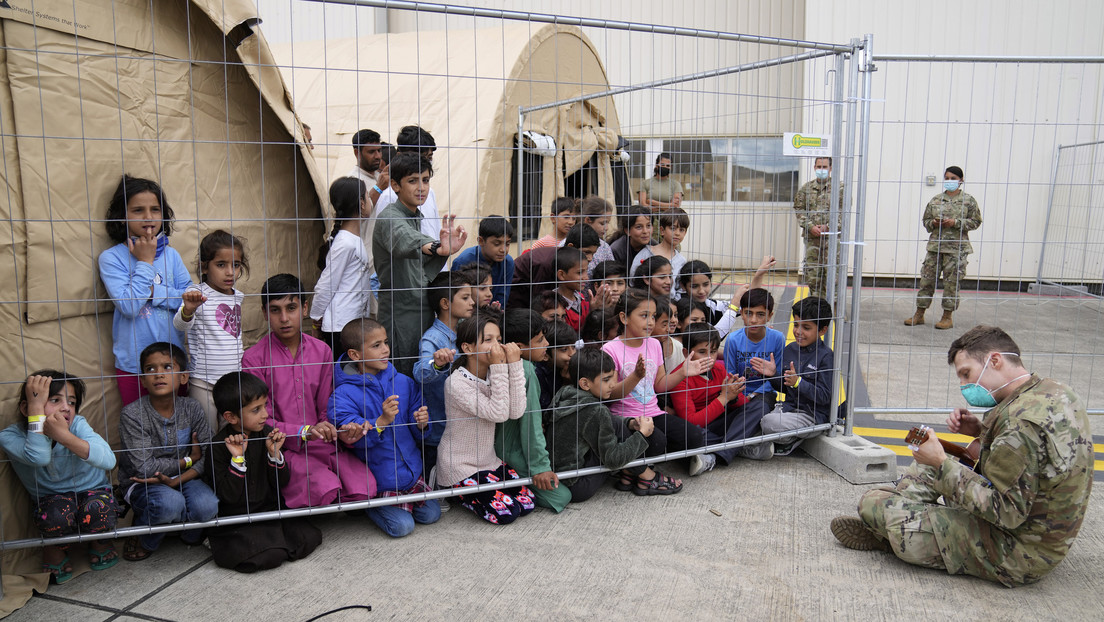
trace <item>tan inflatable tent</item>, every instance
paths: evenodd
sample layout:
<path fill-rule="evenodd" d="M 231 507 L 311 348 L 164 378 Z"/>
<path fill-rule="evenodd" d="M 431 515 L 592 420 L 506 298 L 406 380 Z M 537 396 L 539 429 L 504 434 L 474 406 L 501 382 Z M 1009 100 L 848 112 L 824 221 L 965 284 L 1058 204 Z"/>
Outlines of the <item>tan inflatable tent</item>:
<path fill-rule="evenodd" d="M 438 147 L 434 160 L 435 174 L 431 184 L 437 194 L 440 210 L 457 214 L 469 230 L 474 230 L 474 219 L 493 214 L 508 214 L 514 180 L 513 164 L 519 107 L 539 105 L 609 89 L 606 73 L 597 50 L 580 29 L 574 27 L 507 23 L 494 29 L 404 33 L 274 46 L 274 52 L 284 69 L 300 117 L 311 126 L 316 146 L 314 153 L 329 180 L 347 174 L 356 164 L 350 140 L 359 128 L 375 129 L 390 143 L 403 125 L 419 124 L 433 134 Z M 584 166 L 597 153 L 596 191 L 612 202 L 614 193 L 609 155 L 616 149 L 619 121 L 611 97 L 535 112 L 526 117 L 525 129 L 555 138 L 556 157 L 541 157 L 541 214 L 564 189 L 564 179 Z"/>
<path fill-rule="evenodd" d="M 296 272 L 310 285 L 317 278 L 314 259 L 323 231 L 320 199 L 327 186 L 306 149 L 293 138 L 301 133 L 288 94 L 261 33 L 252 30 L 257 11 L 250 0 L 194 0 L 190 2 L 151 2 L 140 0 L 13 0 L 0 4 L 0 135 L 3 144 L 1 213 L 7 230 L 0 234 L 0 330 L 4 335 L 0 358 L 4 384 L 0 389 L 0 428 L 17 421 L 17 388 L 29 372 L 44 367 L 60 368 L 88 379 L 88 394 L 82 412 L 97 431 L 116 446 L 119 399 L 114 385 L 111 343 L 112 306 L 97 275 L 96 258 L 110 244 L 102 221 L 109 199 L 123 172 L 159 180 L 178 219 L 170 242 L 193 267 L 199 240 L 210 230 L 223 227 L 244 238 L 252 272 L 239 286 L 247 295 L 256 293 L 268 274 Z M 47 575 L 40 573 L 41 549 L 25 549 L 4 554 L 1 617 L 29 599 L 30 588 L 45 589 Z M 5 541 L 38 536 L 29 523 L 30 499 L 7 462 L 0 462 L 0 518 Z M 259 301 L 248 297 L 243 315 L 247 346 L 263 332 Z M 88 568 L 84 555 L 73 555 L 75 568 Z"/>

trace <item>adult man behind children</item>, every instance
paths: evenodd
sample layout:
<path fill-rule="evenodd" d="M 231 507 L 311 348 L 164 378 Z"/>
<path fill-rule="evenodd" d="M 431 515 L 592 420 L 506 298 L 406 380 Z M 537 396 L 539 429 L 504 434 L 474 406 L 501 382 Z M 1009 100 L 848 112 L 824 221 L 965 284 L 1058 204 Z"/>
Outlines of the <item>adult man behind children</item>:
<path fill-rule="evenodd" d="M 429 132 L 416 125 L 410 125 L 402 127 L 396 139 L 396 153 L 412 153 L 420 155 L 432 163 L 436 147 L 435 140 Z M 426 201 L 419 207 L 422 217 L 420 232 L 439 241 L 442 223 L 437 204 L 436 195 L 434 189 L 430 187 Z M 376 200 L 374 214 L 378 218 L 383 209 L 398 199 L 397 195 L 389 185 L 385 186 L 381 185 L 383 192 Z"/>
<path fill-rule="evenodd" d="M 1008 334 L 996 327 L 978 325 L 953 342 L 948 353 L 948 362 L 955 367 L 964 398 L 972 405 L 989 409 L 981 420 L 965 409 L 956 408 L 946 422 L 952 432 L 978 437 L 981 451 L 974 471 L 947 455 L 932 431 L 914 453 L 915 462 L 896 486 L 873 489 L 865 493 L 858 504 L 859 517 L 838 517 L 831 522 L 832 533 L 846 547 L 861 550 L 892 550 L 899 558 L 912 564 L 945 569 L 952 574 L 970 574 L 1011 587 L 1038 581 L 1064 559 L 1082 524 L 1091 491 L 1094 463 L 1092 437 L 1084 404 L 1073 390 L 1057 381 L 1036 376 L 1023 368 L 1018 347 Z"/>

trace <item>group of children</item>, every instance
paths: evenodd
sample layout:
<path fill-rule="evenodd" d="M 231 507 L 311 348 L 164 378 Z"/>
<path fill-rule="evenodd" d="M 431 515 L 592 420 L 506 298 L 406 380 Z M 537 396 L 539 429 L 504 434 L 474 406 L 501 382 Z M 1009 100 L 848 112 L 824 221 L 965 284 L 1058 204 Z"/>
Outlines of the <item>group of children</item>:
<path fill-rule="evenodd" d="M 79 379 L 48 369 L 29 376 L 19 405 L 28 422 L 0 431 L 0 442 L 37 505 L 34 518 L 44 536 L 112 532 L 119 503 L 133 507 L 135 525 L 158 525 L 386 497 L 404 497 L 403 503 L 370 507 L 367 517 L 393 538 L 438 520 L 447 504 L 420 494 L 451 486 L 458 504 L 493 524 L 507 524 L 543 505 L 556 511 L 593 496 L 607 478 L 602 474 L 559 479 L 557 473 L 601 465 L 616 473 L 616 488 L 642 496 L 676 494 L 684 484 L 648 465 L 668 453 L 690 449 L 689 472 L 694 477 L 740 456 L 763 459 L 792 450 L 803 434 L 709 453 L 699 451 L 709 445 L 798 430 L 829 420 L 833 355 L 823 340 L 833 313 L 826 301 L 810 297 L 793 305 L 794 344 L 770 327 L 775 300 L 761 284 L 774 259 L 766 256 L 750 286 L 742 286 L 727 304 L 712 299 L 712 270 L 678 251 L 690 218 L 678 207 L 659 214 L 660 243 L 650 244 L 653 215 L 646 207 L 627 208 L 611 244 L 603 239 L 614 209 L 601 198 L 557 202 L 552 239 L 515 260 L 506 252 L 515 232 L 509 220 L 496 215 L 480 221 L 477 245 L 460 254 L 446 272 L 444 262 L 464 245 L 467 233 L 446 216 L 438 240 L 418 230 L 432 167 L 423 157 L 398 155 L 390 161 L 391 187 L 397 198 L 373 225 L 373 259 L 383 281 L 378 316 L 371 319 L 364 295 L 368 286 L 358 227 L 366 186 L 355 178 L 339 180 L 330 190 L 338 219 L 318 259 L 323 274 L 311 302 L 297 276 L 281 273 L 265 280 L 259 298 L 270 332 L 247 350 L 241 336 L 243 294 L 234 287 L 249 265 L 241 239 L 218 230 L 201 240 L 196 285 L 168 240 L 174 215 L 157 183 L 124 176 L 108 208 L 107 231 L 116 245 L 100 255 L 101 276 L 116 306 L 113 326 L 117 381 L 124 405 L 120 418 L 117 495 L 109 482 L 116 455 L 78 414 L 85 388 Z M 234 521 L 206 531 L 217 564 L 248 573 L 306 556 L 320 544 L 322 534 L 304 518 L 255 523 Z M 66 547 L 46 547 L 44 565 L 59 584 L 72 576 Z M 122 557 L 137 561 L 154 553 L 165 533 L 128 538 Z M 88 547 L 93 569 L 110 568 L 120 557 L 106 539 Z M 320 320 L 322 340 L 301 332 L 306 317 Z M 184 530 L 180 539 L 196 545 L 205 534 Z M 531 477 L 532 486 L 509 483 Z"/>

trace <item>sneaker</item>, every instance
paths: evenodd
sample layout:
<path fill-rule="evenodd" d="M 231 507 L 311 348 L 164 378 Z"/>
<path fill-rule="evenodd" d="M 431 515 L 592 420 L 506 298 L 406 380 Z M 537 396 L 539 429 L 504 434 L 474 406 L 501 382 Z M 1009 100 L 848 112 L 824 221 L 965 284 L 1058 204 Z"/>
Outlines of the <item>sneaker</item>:
<path fill-rule="evenodd" d="M 711 453 L 693 455 L 690 459 L 689 474 L 692 477 L 697 476 L 712 470 L 716 464 L 716 457 Z"/>
<path fill-rule="evenodd" d="M 861 519 L 851 516 L 841 516 L 833 519 L 830 525 L 831 532 L 841 544 L 850 549 L 865 551 L 875 550 L 880 551 L 890 551 L 890 546 L 887 540 L 882 538 L 869 529 Z"/>
<path fill-rule="evenodd" d="M 441 513 L 443 514 L 449 511 L 450 507 L 450 504 L 447 498 L 439 498 L 438 501 Z"/>

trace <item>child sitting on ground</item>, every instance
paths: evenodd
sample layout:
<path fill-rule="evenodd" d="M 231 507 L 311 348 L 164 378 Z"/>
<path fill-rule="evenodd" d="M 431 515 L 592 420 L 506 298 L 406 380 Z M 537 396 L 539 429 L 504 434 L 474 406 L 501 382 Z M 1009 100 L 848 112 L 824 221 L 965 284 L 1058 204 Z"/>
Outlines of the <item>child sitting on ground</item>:
<path fill-rule="evenodd" d="M 219 499 L 201 479 L 205 471 L 204 455 L 212 437 L 203 408 L 194 399 L 176 396 L 180 388 L 188 383 L 187 356 L 181 348 L 167 342 L 155 342 L 144 349 L 140 356 L 141 382 L 148 394 L 123 408 L 120 417 L 120 437 L 124 450 L 120 454 L 118 478 L 126 499 L 135 510 L 134 525 L 157 525 L 184 522 L 204 522 L 216 518 Z M 158 548 L 166 534 L 162 532 L 127 538 L 123 557 L 129 561 L 145 560 Z M 202 529 L 191 529 L 179 534 L 186 545 L 198 545 L 203 539 Z"/>
<path fill-rule="evenodd" d="M 494 215 L 487 217 L 480 221 L 478 230 L 477 245 L 463 251 L 453 259 L 451 270 L 460 270 L 472 264 L 485 263 L 489 265 L 493 284 L 493 300 L 498 302 L 500 308 L 505 308 L 509 296 L 514 270 L 514 260 L 508 252 L 509 245 L 516 236 L 515 229 L 512 223 L 502 216 Z"/>
<path fill-rule="evenodd" d="M 519 345 L 525 379 L 526 401 L 525 412 L 521 418 L 508 420 L 497 424 L 495 430 L 495 445 L 497 455 L 507 464 L 512 465 L 521 477 L 532 477 L 536 504 L 561 512 L 570 500 L 570 494 L 566 488 L 559 485 L 558 477 L 551 469 L 543 428 L 543 410 L 541 406 L 541 388 L 535 367 L 545 365 L 548 358 L 548 342 L 545 336 L 545 323 L 537 313 L 527 309 L 515 309 L 507 312 L 504 319 L 504 342 Z"/>
<path fill-rule="evenodd" d="M 433 169 L 429 161 L 416 153 L 398 153 L 389 164 L 391 185 L 398 199 L 377 215 L 373 233 L 373 258 L 380 281 L 378 318 L 388 332 L 395 366 L 401 373 L 410 374 L 418 358 L 418 346 L 421 335 L 432 322 L 433 314 L 425 303 L 424 290 L 429 281 L 441 271 L 449 256 L 460 251 L 467 239 L 467 232 L 455 222 L 456 214 L 443 217 L 439 241 L 421 231 L 422 214 L 418 208 L 425 202 Z"/>
<path fill-rule="evenodd" d="M 279 511 L 282 507 L 280 494 L 287 486 L 291 475 L 282 450 L 287 434 L 266 424 L 268 388 L 262 380 L 250 373 L 232 372 L 219 379 L 213 387 L 213 402 L 226 423 L 214 437 L 207 470 L 219 500 L 219 515 L 223 517 Z M 275 568 L 286 562 L 304 558 L 316 549 L 322 540 L 322 532 L 304 517 L 293 517 L 278 520 L 236 524 L 210 529 L 209 534 L 212 555 L 217 565 L 244 573 Z"/>
<path fill-rule="evenodd" d="M 520 350 L 516 344 L 501 344 L 501 322 L 495 313 L 482 312 L 460 322 L 457 332 L 457 342 L 461 352 L 456 368 L 446 382 L 446 401 L 451 407 L 445 432 L 440 444 L 437 477 L 438 483 L 460 489 L 481 484 L 494 484 L 521 479 L 516 470 L 496 457 L 493 439 L 495 424 L 522 417 L 526 407 L 525 377 Z M 513 492 L 501 489 L 461 494 L 457 498 L 461 505 L 492 524 L 508 524 L 531 512 L 535 506 L 528 487 L 522 486 Z"/>
<path fill-rule="evenodd" d="M 712 360 L 712 365 L 702 374 L 686 377 L 669 397 L 677 417 L 700 429 L 703 435 L 710 424 L 726 412 L 729 408 L 742 406 L 746 401 L 743 391 L 744 378 L 736 374 L 727 373 L 723 362 L 719 357 L 720 337 L 718 331 L 709 323 L 699 322 L 690 325 L 684 337 L 686 341 L 685 354 L 707 362 Z M 712 452 L 693 456 L 690 462 L 690 476 L 697 476 L 712 469 L 717 461 Z"/>
<path fill-rule="evenodd" d="M 649 257 L 658 256 L 667 259 L 671 265 L 673 274 L 679 274 L 680 269 L 687 263 L 687 259 L 677 248 L 686 235 L 691 220 L 685 211 L 677 206 L 665 210 L 659 216 L 660 241 L 656 244 L 645 247 L 636 255 L 632 263 L 633 267 L 630 271 L 630 276 L 635 276 L 637 268 Z"/>
<path fill-rule="evenodd" d="M 567 364 L 576 351 L 577 344 L 579 340 L 578 333 L 563 321 L 546 322 L 544 329 L 544 334 L 548 342 L 548 356 L 546 361 L 536 365 L 536 373 L 541 389 L 540 398 L 541 410 L 547 414 L 553 398 L 560 388 L 570 382 Z"/>
<path fill-rule="evenodd" d="M 539 248 L 560 246 L 571 228 L 577 224 L 579 212 L 579 206 L 575 199 L 559 197 L 552 201 L 549 220 L 553 232 L 534 241 L 529 251 Z"/>
<path fill-rule="evenodd" d="M 643 416 L 634 419 L 636 430 L 631 432 L 624 429 L 628 420 L 613 416 L 603 402 L 609 399 L 616 383 L 617 364 L 606 352 L 594 348 L 586 348 L 573 355 L 568 364 L 572 380 L 555 395 L 548 432 L 551 441 L 553 468 L 559 472 L 602 465 L 613 471 L 623 468 L 625 464 L 644 456 L 648 446 L 647 438 L 655 431 L 651 418 Z M 569 490 L 572 502 L 580 502 L 591 498 L 607 479 L 607 474 L 601 473 L 562 480 L 565 487 Z M 636 495 L 645 495 L 654 490 L 648 483 L 656 480 L 658 474 L 645 465 L 624 469 L 622 473 L 641 483 L 632 489 Z"/>
<path fill-rule="evenodd" d="M 327 405 L 333 386 L 333 355 L 328 345 L 300 330 L 307 311 L 300 280 L 292 274 L 274 275 L 263 284 L 260 294 L 263 315 L 271 332 L 244 353 L 242 369 L 259 377 L 272 389 L 265 406 L 270 416 L 266 423 L 287 435 L 283 450 L 291 476 L 281 492 L 283 502 L 290 508 L 325 506 L 335 502 L 368 500 L 375 492 L 375 479 L 363 464 L 348 453 L 338 450 L 337 439 L 350 443 L 360 439 L 365 431 L 354 424 L 338 430 L 327 416 Z"/>
<path fill-rule="evenodd" d="M 444 384 L 452 369 L 456 354 L 456 326 L 460 320 L 471 317 L 476 308 L 472 293 L 471 282 L 464 272 L 451 271 L 438 274 L 429 284 L 427 300 L 438 316 L 422 337 L 419 348 L 420 357 L 413 370 L 413 378 L 420 388 L 433 425 L 429 430 L 419 437 L 425 472 L 429 473 L 436 464 L 438 446 L 445 427 L 446 409 L 444 394 Z"/>
<path fill-rule="evenodd" d="M 420 390 L 411 378 L 398 373 L 388 359 L 390 351 L 382 324 L 365 317 L 348 323 L 342 332 L 342 342 L 346 349 L 334 372 L 336 387 L 329 403 L 330 416 L 338 423 L 361 425 L 368 433 L 353 445 L 352 451 L 376 473 L 380 494 L 387 497 L 430 492 L 422 474 L 424 470 L 418 447 L 430 424 L 429 412 L 423 404 Z M 416 524 L 432 524 L 440 518 L 441 510 L 438 500 L 430 499 L 390 506 L 378 506 L 367 509 L 367 516 L 383 531 L 392 537 L 403 537 L 412 532 Z"/>
<path fill-rule="evenodd" d="M 651 417 L 657 429 L 648 437 L 648 456 L 663 455 L 667 450 L 677 451 L 702 447 L 705 441 L 699 433 L 659 407 L 657 395 L 671 391 L 688 375 L 698 375 L 708 367 L 709 363 L 690 358 L 675 373 L 667 374 L 663 367 L 662 348 L 657 340 L 650 336 L 655 323 L 656 311 L 656 300 L 640 289 L 630 289 L 622 298 L 619 308 L 619 318 L 623 326 L 623 334 L 602 346 L 602 350 L 610 354 L 617 365 L 619 382 L 612 391 L 614 401 L 610 408 L 613 414 L 624 418 Z M 662 475 L 647 482 L 649 494 L 672 494 L 681 489 L 681 482 Z M 623 490 L 631 489 L 636 483 L 626 475 L 618 485 Z M 632 430 L 632 421 L 623 430 Z"/>
<path fill-rule="evenodd" d="M 706 320 L 717 328 L 722 341 L 735 326 L 740 313 L 739 302 L 743 294 L 748 289 L 761 288 L 766 275 L 775 264 L 775 257 L 766 254 L 754 275 L 749 286 L 739 286 L 730 300 L 726 302 L 712 298 L 712 270 L 706 263 L 699 260 L 693 260 L 686 263 L 678 273 L 679 288 L 695 301 L 705 304 L 709 311 L 709 315 Z"/>
<path fill-rule="evenodd" d="M 85 385 L 80 379 L 63 372 L 48 369 L 33 372 L 19 390 L 19 411 L 25 421 L 13 424 L 0 432 L 0 446 L 10 459 L 12 468 L 34 501 L 33 520 L 41 535 L 46 538 L 83 534 L 107 533 L 115 529 L 117 512 L 109 474 L 117 462 L 110 446 L 78 413 L 85 393 Z M 66 546 L 50 545 L 43 549 L 43 571 L 51 573 L 51 579 L 59 585 L 71 579 L 73 570 Z M 98 571 L 108 569 L 119 561 L 111 538 L 88 542 L 91 569 Z"/>
<path fill-rule="evenodd" d="M 768 326 L 773 316 L 774 304 L 773 296 L 766 289 L 756 288 L 744 292 L 740 299 L 740 313 L 745 327 L 732 332 L 725 341 L 723 358 L 727 372 L 745 377 L 747 402 L 740 407 L 731 409 L 708 426 L 707 437 L 709 444 L 741 440 L 753 437 L 759 431 L 761 418 L 773 409 L 777 397 L 770 381 L 775 372 L 774 365 L 781 359 L 786 337 L 782 333 Z M 726 449 L 716 452 L 716 456 L 724 464 L 730 464 L 736 456 L 754 459 L 768 459 L 774 453 L 769 442 L 741 447 Z"/>
<path fill-rule="evenodd" d="M 828 422 L 831 416 L 832 372 L 834 365 L 833 351 L 824 339 L 832 320 L 832 307 L 826 300 L 818 297 L 806 297 L 792 306 L 794 341 L 783 348 L 780 366 L 782 373 L 781 378 L 768 361 L 763 366 L 763 374 L 769 377 L 774 390 L 784 393 L 786 400 L 764 416 L 760 423 L 763 434 L 781 433 Z M 773 455 L 788 455 L 804 440 L 820 433 L 808 432 L 781 438 L 774 442 Z"/>

